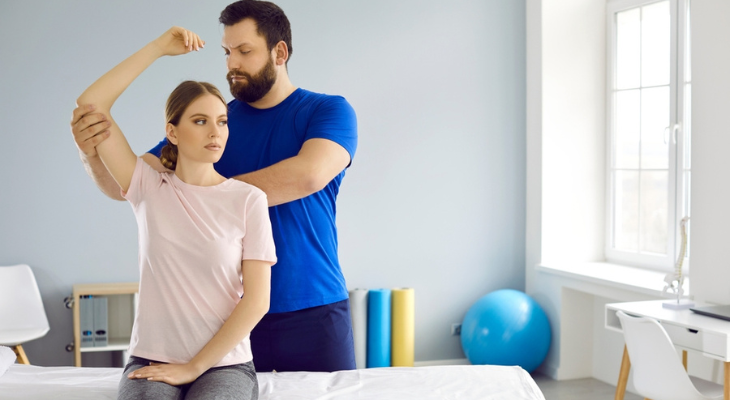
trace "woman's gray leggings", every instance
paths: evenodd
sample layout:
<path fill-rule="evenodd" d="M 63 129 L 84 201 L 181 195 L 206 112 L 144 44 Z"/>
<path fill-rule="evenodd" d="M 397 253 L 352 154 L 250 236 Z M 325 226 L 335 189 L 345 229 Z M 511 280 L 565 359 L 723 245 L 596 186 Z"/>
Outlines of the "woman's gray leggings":
<path fill-rule="evenodd" d="M 119 385 L 118 400 L 184 400 L 258 400 L 258 385 L 253 362 L 209 369 L 193 382 L 179 386 L 173 386 L 163 382 L 151 381 L 144 379 L 130 379 L 126 376 L 133 371 L 149 365 L 152 360 L 131 356 L 125 369 Z"/>

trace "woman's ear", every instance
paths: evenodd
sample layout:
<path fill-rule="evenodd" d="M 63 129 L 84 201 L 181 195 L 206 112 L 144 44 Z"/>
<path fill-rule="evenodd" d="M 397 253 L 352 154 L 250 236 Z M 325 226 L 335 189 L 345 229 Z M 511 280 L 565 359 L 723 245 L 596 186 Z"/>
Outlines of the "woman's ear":
<path fill-rule="evenodd" d="M 175 127 L 172 123 L 167 123 L 166 128 L 166 136 L 168 140 L 171 144 L 176 145 L 178 145 L 178 139 L 175 132 Z"/>

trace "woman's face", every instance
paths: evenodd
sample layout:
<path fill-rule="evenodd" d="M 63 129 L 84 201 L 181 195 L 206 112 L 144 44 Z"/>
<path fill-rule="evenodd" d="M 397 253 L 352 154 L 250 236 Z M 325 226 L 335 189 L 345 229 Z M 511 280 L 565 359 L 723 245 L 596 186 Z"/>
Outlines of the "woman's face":
<path fill-rule="evenodd" d="M 184 112 L 177 126 L 171 126 L 172 130 L 168 129 L 168 137 L 178 148 L 178 160 L 187 162 L 216 163 L 221 157 L 228 138 L 227 112 L 225 104 L 217 97 L 211 94 L 205 94 L 192 102 Z"/>

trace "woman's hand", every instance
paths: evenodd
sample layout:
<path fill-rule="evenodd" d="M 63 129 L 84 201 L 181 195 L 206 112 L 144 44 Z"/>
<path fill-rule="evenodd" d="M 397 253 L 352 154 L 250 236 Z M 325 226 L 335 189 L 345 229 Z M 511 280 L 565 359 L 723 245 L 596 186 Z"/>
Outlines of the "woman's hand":
<path fill-rule="evenodd" d="M 146 379 L 152 381 L 160 381 L 175 386 L 186 384 L 195 381 L 201 374 L 194 367 L 189 364 L 164 364 L 151 362 L 149 366 L 143 367 L 128 374 L 128 379 Z"/>
<path fill-rule="evenodd" d="M 176 26 L 171 28 L 153 42 L 160 48 L 164 55 L 174 56 L 177 55 L 185 54 L 194 50 L 197 51 L 201 48 L 203 48 L 205 43 L 198 35 L 193 32 Z"/>

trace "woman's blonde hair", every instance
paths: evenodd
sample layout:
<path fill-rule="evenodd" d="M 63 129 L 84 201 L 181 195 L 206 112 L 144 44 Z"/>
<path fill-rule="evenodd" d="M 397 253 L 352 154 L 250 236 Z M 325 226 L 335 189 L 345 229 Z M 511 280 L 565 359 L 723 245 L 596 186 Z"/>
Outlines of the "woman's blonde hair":
<path fill-rule="evenodd" d="M 191 81 L 184 81 L 177 86 L 172 92 L 169 97 L 166 104 L 166 122 L 178 127 L 178 125 L 182 116 L 190 104 L 200 97 L 206 94 L 212 94 L 219 98 L 227 108 L 226 101 L 218 89 L 213 85 L 207 82 Z M 173 170 L 176 168 L 178 153 L 177 146 L 171 143 L 168 138 L 166 145 L 162 147 L 160 159 L 163 165 L 167 168 Z"/>

